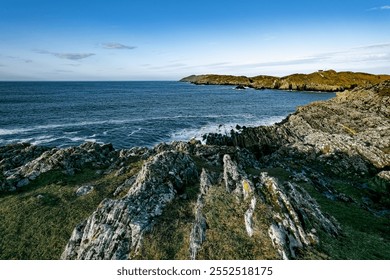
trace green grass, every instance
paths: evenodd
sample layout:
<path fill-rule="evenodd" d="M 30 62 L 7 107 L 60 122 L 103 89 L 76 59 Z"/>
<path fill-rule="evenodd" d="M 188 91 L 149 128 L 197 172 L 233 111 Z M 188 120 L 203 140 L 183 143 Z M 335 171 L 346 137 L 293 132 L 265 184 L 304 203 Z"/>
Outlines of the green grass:
<path fill-rule="evenodd" d="M 0 259 L 58 259 L 65 247 L 75 226 L 87 218 L 105 197 L 111 197 L 115 188 L 127 178 L 139 170 L 140 163 L 133 163 L 129 172 L 121 176 L 109 175 L 97 175 L 95 170 L 85 169 L 73 176 L 69 176 L 57 171 L 52 171 L 44 174 L 20 191 L 13 193 L 4 194 L 0 196 Z M 91 184 L 96 188 L 91 193 L 80 197 L 76 196 L 75 191 L 77 187 L 86 183 Z"/>
<path fill-rule="evenodd" d="M 216 186 L 210 190 L 205 203 L 204 212 L 209 227 L 206 234 L 206 240 L 199 251 L 198 259 L 277 259 L 278 256 L 273 248 L 267 232 L 270 223 L 270 219 L 267 208 L 258 202 L 253 216 L 254 226 L 254 235 L 250 238 L 245 230 L 244 216 L 249 204 L 242 201 L 238 201 L 234 195 L 226 193 L 224 186 Z"/>
<path fill-rule="evenodd" d="M 187 186 L 183 193 L 187 195 L 187 199 L 176 199 L 166 206 L 162 215 L 156 218 L 156 223 L 152 230 L 144 236 L 142 243 L 141 249 L 138 255 L 132 256 L 135 259 L 154 259 L 156 260 L 189 259 L 189 238 L 194 218 L 193 210 L 195 206 L 199 185 Z"/>
<path fill-rule="evenodd" d="M 258 201 L 253 218 L 254 224 L 254 235 L 250 238 L 245 230 L 244 215 L 249 205 L 249 201 L 240 201 L 232 194 L 227 193 L 224 186 L 215 186 L 210 189 L 206 199 L 203 211 L 207 221 L 208 227 L 206 234 L 206 240 L 203 244 L 198 253 L 198 259 L 277 259 L 278 256 L 273 248 L 267 232 L 270 223 L 270 219 L 268 209 Z"/>
<path fill-rule="evenodd" d="M 243 202 L 239 202 L 233 194 L 228 194 L 225 190 L 224 186 L 212 186 L 206 197 L 203 213 L 207 221 L 206 240 L 202 245 L 197 254 L 197 259 L 274 259 L 279 258 L 273 248 L 267 232 L 269 225 L 268 211 L 264 205 L 258 205 L 254 216 L 255 226 L 255 233 L 253 237 L 249 237 L 246 231 L 244 221 L 244 214 L 248 207 L 249 201 Z M 187 259 L 190 257 L 189 246 L 189 239 L 194 219 L 194 210 L 199 186 L 195 185 L 185 191 L 186 194 L 190 194 L 187 200 L 177 199 L 167 206 L 162 215 L 156 219 L 156 223 L 151 232 L 144 236 L 143 243 L 140 254 L 135 258 L 144 259 Z"/>
<path fill-rule="evenodd" d="M 332 259 L 390 259 L 390 222 L 388 218 L 376 216 L 372 213 L 355 203 L 347 203 L 339 201 L 333 201 L 328 199 L 322 195 L 309 184 L 305 184 L 305 187 L 309 192 L 317 201 L 323 211 L 335 217 L 340 224 L 342 229 L 342 233 L 338 238 L 333 238 L 323 233 L 320 234 L 320 244 L 318 249 L 326 254 Z M 352 185 L 347 183 L 339 183 L 333 187 L 353 197 L 357 195 L 357 191 L 353 189 Z"/>

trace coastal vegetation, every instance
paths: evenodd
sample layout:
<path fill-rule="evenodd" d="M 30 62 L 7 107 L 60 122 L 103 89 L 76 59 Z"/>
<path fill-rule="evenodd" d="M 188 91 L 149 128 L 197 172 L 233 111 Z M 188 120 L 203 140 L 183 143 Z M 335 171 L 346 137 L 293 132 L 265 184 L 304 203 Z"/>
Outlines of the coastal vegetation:
<path fill-rule="evenodd" d="M 190 82 L 196 84 L 219 85 L 231 85 L 244 86 L 257 89 L 275 89 L 288 90 L 311 91 L 318 91 L 337 92 L 352 89 L 356 87 L 365 87 L 370 85 L 374 85 L 383 81 L 390 80 L 390 75 L 376 75 L 364 73 L 350 72 L 337 72 L 333 70 L 320 70 L 316 72 L 308 74 L 294 74 L 282 77 L 278 77 L 262 75 L 252 77 L 225 75 L 205 74 L 207 75 L 193 75 L 181 79 L 182 82 Z"/>

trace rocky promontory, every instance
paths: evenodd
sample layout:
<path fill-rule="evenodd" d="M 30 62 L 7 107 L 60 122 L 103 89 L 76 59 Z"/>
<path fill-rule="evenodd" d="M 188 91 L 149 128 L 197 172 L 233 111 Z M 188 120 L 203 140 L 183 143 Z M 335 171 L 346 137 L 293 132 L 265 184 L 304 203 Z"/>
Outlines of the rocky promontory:
<path fill-rule="evenodd" d="M 243 128 L 228 135 L 212 134 L 204 136 L 205 144 L 198 141 L 162 143 L 152 148 L 138 148 L 116 150 L 110 145 L 91 143 L 63 149 L 32 146 L 28 144 L 14 144 L 0 148 L 0 258 L 5 259 L 296 259 L 390 259 L 390 80 L 379 84 L 360 87 L 338 93 L 336 98 L 303 106 L 280 123 L 270 126 Z"/>
<path fill-rule="evenodd" d="M 324 71 L 320 70 L 310 74 L 294 74 L 282 77 L 278 77 L 262 75 L 252 77 L 225 75 L 205 74 L 207 75 L 194 75 L 181 79 L 182 82 L 188 82 L 200 85 L 230 85 L 254 88 L 255 89 L 273 89 L 288 90 L 311 91 L 316 91 L 335 92 L 352 89 L 356 87 L 366 87 L 372 85 L 374 85 L 386 80 L 390 80 L 390 75 L 376 75 L 364 73 L 352 72 L 337 72 L 333 70 Z"/>

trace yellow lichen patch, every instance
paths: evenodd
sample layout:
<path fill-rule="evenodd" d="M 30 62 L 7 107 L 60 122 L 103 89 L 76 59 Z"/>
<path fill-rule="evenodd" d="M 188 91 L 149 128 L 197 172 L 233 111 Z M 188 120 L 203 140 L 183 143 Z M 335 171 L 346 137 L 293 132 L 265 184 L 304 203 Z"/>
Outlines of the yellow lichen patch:
<path fill-rule="evenodd" d="M 244 179 L 242 182 L 243 192 L 244 198 L 246 198 L 251 194 L 252 190 L 250 184 L 247 180 Z"/>
<path fill-rule="evenodd" d="M 327 144 L 328 145 L 324 145 L 321 150 L 323 154 L 329 154 L 331 151 L 331 146 Z"/>
<path fill-rule="evenodd" d="M 357 132 L 353 129 L 345 125 L 341 124 L 340 124 L 344 129 L 346 132 L 352 136 L 357 134 Z"/>

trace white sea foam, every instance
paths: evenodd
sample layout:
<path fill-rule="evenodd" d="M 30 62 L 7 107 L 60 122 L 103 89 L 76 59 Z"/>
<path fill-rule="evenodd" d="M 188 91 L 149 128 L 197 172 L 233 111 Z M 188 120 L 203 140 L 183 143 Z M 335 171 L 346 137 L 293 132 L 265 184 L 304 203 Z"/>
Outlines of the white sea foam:
<path fill-rule="evenodd" d="M 18 128 L 14 128 L 16 129 L 0 129 L 0 136 L 11 135 L 26 132 L 24 131 L 29 131 L 29 130 Z"/>
<path fill-rule="evenodd" d="M 128 134 L 128 136 L 131 136 L 138 132 L 142 130 L 142 128 L 139 128 L 135 130 Z"/>
<path fill-rule="evenodd" d="M 43 130 L 47 130 L 59 128 L 79 127 L 95 125 L 110 124 L 122 124 L 138 122 L 153 121 L 164 120 L 204 118 L 206 119 L 225 118 L 252 119 L 255 117 L 250 114 L 211 114 L 202 116 L 196 115 L 185 115 L 165 116 L 145 118 L 136 118 L 115 120 L 95 121 L 89 121 L 74 123 L 66 123 L 54 124 L 40 125 L 28 127 L 15 128 L 9 129 L 4 129 L 0 128 L 0 136 L 19 134 L 36 131 Z M 78 132 L 65 132 L 65 134 L 74 134 Z"/>
<path fill-rule="evenodd" d="M 64 139 L 67 139 L 73 142 L 76 142 L 83 141 L 87 138 L 83 137 L 67 137 Z"/>
<path fill-rule="evenodd" d="M 238 123 L 227 123 L 222 125 L 213 123 L 199 128 L 182 129 L 171 134 L 170 139 L 166 142 L 177 141 L 187 141 L 194 138 L 203 142 L 202 136 L 209 133 L 218 133 L 226 135 L 230 134 L 231 130 L 237 131 L 236 127 Z M 267 117 L 257 121 L 242 123 L 239 124 L 240 126 L 253 127 L 264 125 L 271 125 L 281 121 L 286 117 L 284 116 L 274 116 L 270 117 Z"/>
<path fill-rule="evenodd" d="M 92 134 L 92 136 L 80 137 L 68 137 L 64 138 L 67 139 L 71 141 L 72 142 L 90 142 L 103 143 L 98 141 L 97 140 Z"/>
<path fill-rule="evenodd" d="M 61 139 L 61 138 L 49 136 L 40 136 L 42 137 L 38 137 L 33 140 L 34 141 L 29 141 L 31 144 L 36 145 L 40 145 L 50 143 L 55 141 Z"/>

